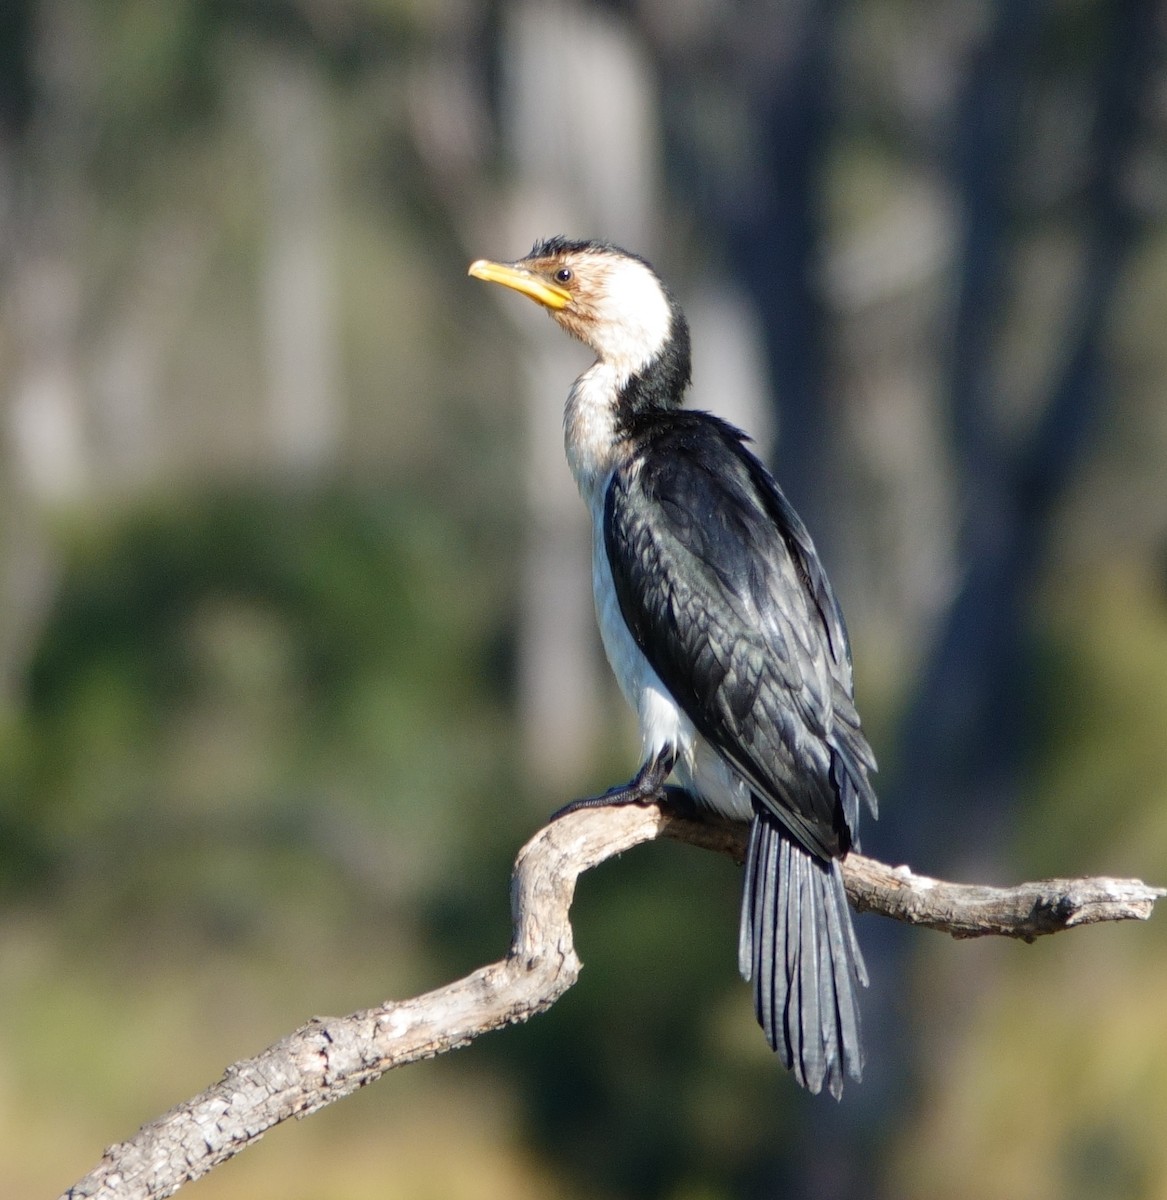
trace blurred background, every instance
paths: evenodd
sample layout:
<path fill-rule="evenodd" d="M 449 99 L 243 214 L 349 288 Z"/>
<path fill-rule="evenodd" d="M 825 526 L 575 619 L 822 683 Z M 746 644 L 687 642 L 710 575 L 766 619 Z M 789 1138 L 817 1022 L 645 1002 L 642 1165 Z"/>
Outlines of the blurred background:
<path fill-rule="evenodd" d="M 1152 0 L 738 0 L 4 0 L 0 17 L 0 1130 L 6 1196 L 53 1196 L 96 1163 L 103 1149 L 308 1018 L 417 994 L 502 955 L 509 939 L 507 877 L 516 849 L 561 803 L 628 777 L 637 747 L 593 634 L 585 518 L 561 455 L 561 401 L 587 357 L 530 304 L 465 277 L 472 257 L 515 258 L 549 233 L 607 237 L 649 256 L 677 291 L 695 328 L 694 400 L 748 427 L 817 537 L 851 625 L 861 710 L 880 761 L 881 822 L 863 828 L 864 850 L 926 872 L 985 882 L 1097 872 L 1167 882 L 1167 9 Z M 802 1095 L 767 1052 L 735 968 L 738 873 L 732 864 L 682 846 L 645 847 L 583 879 L 576 910 L 582 980 L 547 1016 L 406 1072 L 268 1139 L 197 1186 L 206 1200 L 394 1198 L 1060 1197 L 1167 1197 L 1167 925 L 1095 928 L 1027 945 L 961 943 L 866 916 L 856 922 L 874 978 L 865 1006 L 868 1074 L 839 1104 Z"/>

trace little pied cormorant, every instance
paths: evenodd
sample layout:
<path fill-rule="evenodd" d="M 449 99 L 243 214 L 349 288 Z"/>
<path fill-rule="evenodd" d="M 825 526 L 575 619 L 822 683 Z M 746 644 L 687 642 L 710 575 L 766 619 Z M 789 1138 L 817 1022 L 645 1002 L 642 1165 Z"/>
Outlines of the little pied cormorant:
<path fill-rule="evenodd" d="M 691 372 L 688 325 L 674 298 L 646 260 L 608 244 L 554 237 L 512 264 L 476 260 L 469 274 L 513 289 L 543 305 L 562 328 L 594 351 L 597 360 L 572 385 L 564 412 L 567 461 L 593 520 L 593 592 L 603 644 L 623 694 L 637 715 L 643 739 L 643 765 L 633 781 L 595 800 L 610 804 L 656 799 L 670 773 L 691 796 L 720 813 L 750 823 L 739 942 L 739 970 L 754 985 L 756 1013 L 769 1043 L 806 1089 L 841 1095 L 845 1075 L 861 1078 L 859 986 L 868 980 L 851 921 L 838 860 L 857 844 L 860 802 L 877 811 L 869 774 L 876 766 L 854 706 L 850 650 L 841 611 L 806 529 L 765 467 L 746 447 L 746 435 L 711 414 L 681 409 Z"/>

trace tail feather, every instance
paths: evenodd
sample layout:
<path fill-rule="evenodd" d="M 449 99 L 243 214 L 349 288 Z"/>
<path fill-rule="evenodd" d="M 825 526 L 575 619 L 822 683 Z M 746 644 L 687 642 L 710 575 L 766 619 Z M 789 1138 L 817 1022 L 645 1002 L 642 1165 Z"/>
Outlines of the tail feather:
<path fill-rule="evenodd" d="M 762 812 L 752 822 L 747 858 L 739 946 L 739 967 L 744 978 L 754 982 L 755 1010 L 768 1042 L 804 1087 L 817 1094 L 825 1084 L 836 1098 L 841 1095 L 845 1075 L 858 1081 L 862 1071 L 858 988 L 868 983 L 863 957 L 854 934 L 838 861 L 824 861 L 804 850 L 769 813 Z"/>
<path fill-rule="evenodd" d="M 820 1018 L 820 1002 L 829 998 L 819 993 L 820 961 L 825 961 L 826 955 L 820 953 L 820 935 L 825 935 L 813 882 L 803 863 L 798 863 L 798 923 L 796 937 L 788 937 L 788 962 L 793 951 L 797 959 L 798 982 L 797 1005 L 797 1028 L 799 1037 L 795 1061 L 800 1063 L 807 1087 L 817 1093 L 827 1072 L 826 1041 L 823 1035 L 823 1022 Z M 825 1006 L 823 1016 L 828 1016 Z"/>

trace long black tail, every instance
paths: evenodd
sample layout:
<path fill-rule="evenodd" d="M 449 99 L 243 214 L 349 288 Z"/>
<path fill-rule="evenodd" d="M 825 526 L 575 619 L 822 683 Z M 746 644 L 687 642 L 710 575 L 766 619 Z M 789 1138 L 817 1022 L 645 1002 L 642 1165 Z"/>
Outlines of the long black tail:
<path fill-rule="evenodd" d="M 743 977 L 754 982 L 755 1010 L 768 1042 L 802 1085 L 815 1094 L 826 1084 L 832 1096 L 841 1097 L 845 1074 L 859 1081 L 862 1070 L 858 985 L 868 985 L 865 965 L 854 933 L 838 861 L 825 861 L 804 850 L 768 812 L 759 812 L 753 820 L 747 856 L 739 944 L 739 967 Z"/>

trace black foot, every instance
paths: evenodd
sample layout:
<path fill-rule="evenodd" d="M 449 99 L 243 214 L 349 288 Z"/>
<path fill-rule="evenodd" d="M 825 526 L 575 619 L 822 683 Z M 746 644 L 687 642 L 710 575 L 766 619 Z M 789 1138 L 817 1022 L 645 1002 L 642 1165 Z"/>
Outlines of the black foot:
<path fill-rule="evenodd" d="M 664 787 L 664 782 L 672 770 L 676 760 L 676 751 L 667 746 L 654 758 L 645 763 L 629 783 L 612 788 L 600 795 L 574 800 L 552 814 L 551 820 L 555 820 L 579 810 L 599 807 L 632 804 L 646 804 L 658 800 L 663 794 L 682 790 Z"/>

